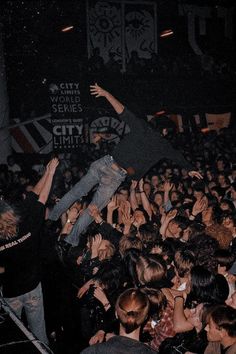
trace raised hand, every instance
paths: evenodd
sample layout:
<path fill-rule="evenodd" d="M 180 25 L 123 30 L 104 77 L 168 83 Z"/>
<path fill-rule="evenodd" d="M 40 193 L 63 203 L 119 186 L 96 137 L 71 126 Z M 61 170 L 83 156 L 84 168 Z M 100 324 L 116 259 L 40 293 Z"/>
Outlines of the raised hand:
<path fill-rule="evenodd" d="M 177 209 L 173 209 L 169 211 L 166 216 L 166 219 L 170 221 L 170 220 L 174 219 L 177 214 L 178 210 L 177 212 Z"/>
<path fill-rule="evenodd" d="M 131 191 L 135 190 L 138 184 L 138 181 L 136 180 L 132 180 L 130 188 Z"/>
<path fill-rule="evenodd" d="M 165 192 L 170 192 L 174 186 L 174 184 L 169 182 L 170 181 L 165 181 L 163 187 Z"/>
<path fill-rule="evenodd" d="M 102 220 L 101 214 L 98 208 L 95 204 L 90 204 L 88 207 L 89 213 L 94 219 L 96 223 L 100 223 Z"/>
<path fill-rule="evenodd" d="M 94 85 L 90 85 L 90 91 L 91 95 L 93 95 L 97 98 L 102 96 L 105 97 L 108 92 L 100 87 L 96 82 Z"/>
<path fill-rule="evenodd" d="M 202 199 L 196 201 L 193 206 L 192 211 L 192 215 L 195 216 L 203 212 L 203 211 L 207 209 L 208 205 L 208 201 L 207 197 L 203 197 Z"/>
<path fill-rule="evenodd" d="M 112 211 L 116 210 L 119 206 L 117 201 L 117 197 L 115 194 L 111 199 L 107 206 L 108 210 Z"/>
<path fill-rule="evenodd" d="M 91 258 L 94 258 L 98 256 L 98 249 L 101 243 L 102 239 L 102 235 L 100 234 L 96 234 L 95 237 L 92 238 L 91 249 Z"/>
<path fill-rule="evenodd" d="M 59 159 L 58 158 L 54 158 L 50 160 L 46 167 L 46 171 L 49 173 L 50 173 L 54 174 L 57 167 L 59 163 Z"/>
<path fill-rule="evenodd" d="M 98 330 L 96 334 L 90 338 L 89 343 L 90 346 L 98 343 L 102 343 L 104 341 L 105 333 L 103 330 Z"/>
<path fill-rule="evenodd" d="M 194 178 L 195 177 L 199 179 L 203 179 L 203 176 L 197 171 L 189 171 L 188 174 L 191 178 Z"/>

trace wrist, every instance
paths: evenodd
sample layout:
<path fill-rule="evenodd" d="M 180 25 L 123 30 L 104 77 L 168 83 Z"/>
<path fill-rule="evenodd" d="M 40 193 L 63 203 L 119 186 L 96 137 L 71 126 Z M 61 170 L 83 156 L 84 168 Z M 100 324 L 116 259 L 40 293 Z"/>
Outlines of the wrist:
<path fill-rule="evenodd" d="M 74 225 L 74 222 L 70 219 L 69 218 L 66 220 L 66 224 L 69 224 Z"/>
<path fill-rule="evenodd" d="M 105 302 L 107 303 L 103 304 L 104 309 L 107 310 L 111 307 L 111 306 L 109 302 Z"/>

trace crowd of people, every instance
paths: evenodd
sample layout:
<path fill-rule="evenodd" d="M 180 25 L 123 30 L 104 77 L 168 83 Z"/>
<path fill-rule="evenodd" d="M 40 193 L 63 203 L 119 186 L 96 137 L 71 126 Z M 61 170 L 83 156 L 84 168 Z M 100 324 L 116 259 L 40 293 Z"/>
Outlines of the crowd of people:
<path fill-rule="evenodd" d="M 23 166 L 10 155 L 6 165 L 1 165 L 0 176 L 1 199 L 0 204 L 0 267 L 3 297 L 20 317 L 23 309 L 23 319 L 37 338 L 57 353 L 148 353 L 171 354 L 187 353 L 208 354 L 234 354 L 236 350 L 236 151 L 234 131 L 228 129 L 205 133 L 196 131 L 191 134 L 165 134 L 165 138 L 158 132 L 152 133 L 147 123 L 132 114 L 112 96 L 97 85 L 92 85 L 91 90 L 92 95 L 106 97 L 122 120 L 127 120 L 131 130 L 112 152 L 108 151 L 106 156 L 95 160 L 93 154 L 83 154 L 83 159 L 72 154 L 60 159 L 52 155 L 50 161 L 42 160 L 26 172 Z M 32 303 L 36 295 L 40 298 L 39 303 L 34 305 L 40 315 L 32 316 Z M 96 143 L 108 132 L 100 130 L 94 133 Z M 157 135 L 159 140 L 158 152 L 153 145 Z M 45 320 L 43 314 L 42 292 L 44 297 Z M 148 135 L 139 136 L 143 128 Z"/>

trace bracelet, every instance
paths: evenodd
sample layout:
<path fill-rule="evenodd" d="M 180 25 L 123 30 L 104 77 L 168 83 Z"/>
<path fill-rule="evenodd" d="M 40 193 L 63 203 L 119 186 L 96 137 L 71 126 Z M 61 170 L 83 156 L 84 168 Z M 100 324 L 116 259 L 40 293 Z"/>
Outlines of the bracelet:
<path fill-rule="evenodd" d="M 104 223 L 104 220 L 103 220 L 98 224 L 101 225 Z"/>
<path fill-rule="evenodd" d="M 105 309 L 106 308 L 110 306 L 110 305 L 109 301 L 108 303 L 107 303 L 103 305 Z"/>
<path fill-rule="evenodd" d="M 176 298 L 182 298 L 184 301 L 184 297 L 181 295 L 177 295 L 174 297 L 174 301 Z"/>

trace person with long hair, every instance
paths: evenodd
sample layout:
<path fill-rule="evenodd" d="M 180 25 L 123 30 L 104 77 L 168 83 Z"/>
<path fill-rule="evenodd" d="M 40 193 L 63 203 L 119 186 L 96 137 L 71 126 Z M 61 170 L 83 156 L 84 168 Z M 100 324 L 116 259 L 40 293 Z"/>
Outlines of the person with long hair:
<path fill-rule="evenodd" d="M 152 354 L 157 353 L 143 343 L 139 341 L 141 327 L 148 317 L 149 311 L 149 303 L 148 296 L 138 289 L 132 288 L 126 290 L 118 297 L 115 308 L 120 327 L 118 336 L 114 336 L 104 343 L 92 345 L 81 352 L 81 354 L 100 353 L 104 354 L 109 353 L 121 353 Z"/>

